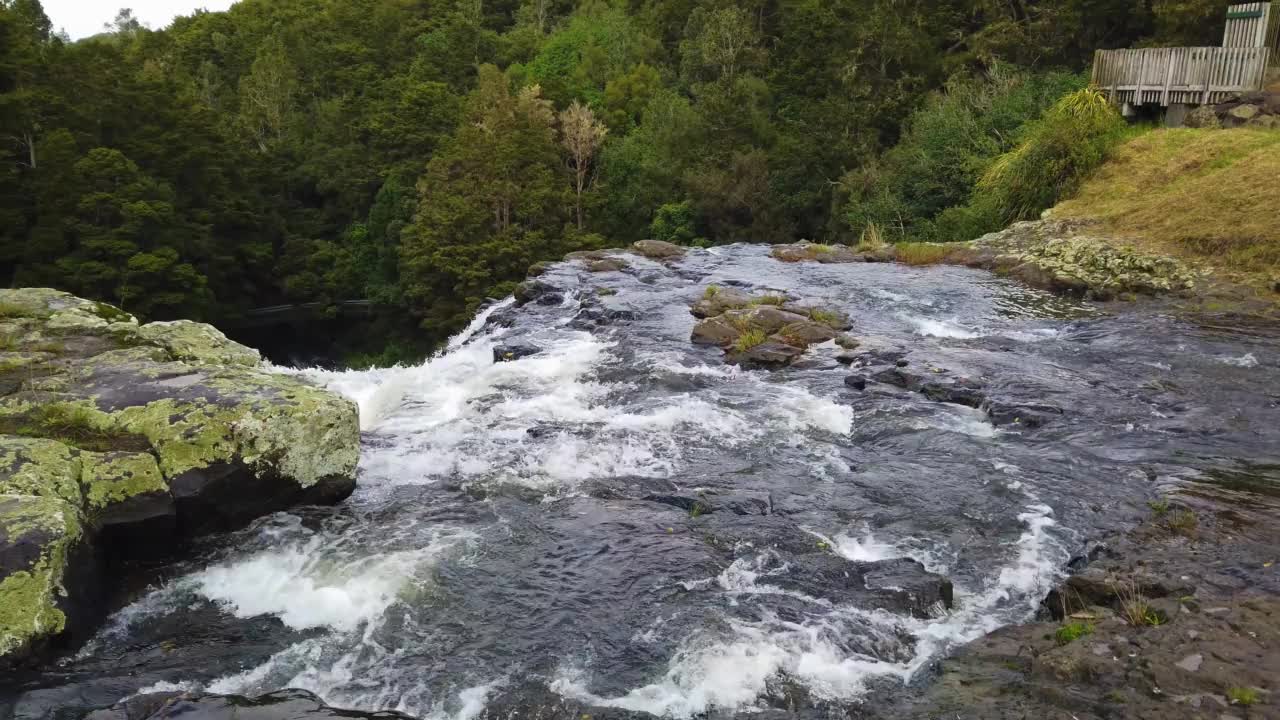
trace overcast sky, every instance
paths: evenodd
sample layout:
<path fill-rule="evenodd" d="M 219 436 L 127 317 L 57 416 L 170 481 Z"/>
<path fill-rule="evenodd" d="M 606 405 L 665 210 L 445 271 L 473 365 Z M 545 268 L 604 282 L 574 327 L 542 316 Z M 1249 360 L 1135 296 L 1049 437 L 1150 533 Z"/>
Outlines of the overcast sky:
<path fill-rule="evenodd" d="M 103 25 L 112 21 L 121 7 L 132 8 L 136 17 L 144 24 L 154 29 L 164 29 L 176 16 L 190 14 L 194 9 L 226 10 L 234 0 L 42 0 L 42 4 L 56 31 L 64 28 L 72 39 L 80 39 L 103 31 Z"/>

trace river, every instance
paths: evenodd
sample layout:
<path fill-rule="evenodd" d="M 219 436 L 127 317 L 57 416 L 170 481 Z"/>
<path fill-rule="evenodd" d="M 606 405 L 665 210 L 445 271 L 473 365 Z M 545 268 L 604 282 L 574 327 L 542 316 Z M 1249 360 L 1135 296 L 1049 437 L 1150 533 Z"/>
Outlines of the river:
<path fill-rule="evenodd" d="M 564 291 L 564 302 L 515 308 L 510 299 L 489 308 L 442 353 L 417 367 L 341 372 L 294 370 L 354 399 L 360 406 L 364 445 L 359 490 L 341 506 L 280 513 L 237 533 L 202 540 L 128 597 L 86 647 L 0 689 L 0 717 L 71 719 L 139 691 L 181 688 L 249 696 L 288 687 L 311 690 L 333 706 L 370 711 L 390 708 L 432 720 L 472 720 L 497 696 L 532 682 L 591 705 L 679 718 L 764 708 L 848 708 L 875 694 L 914 693 L 934 661 L 958 645 L 1033 614 L 1044 595 L 1091 542 L 1134 525 L 1160 491 L 1244 472 L 1274 475 L 1280 458 L 1278 341 L 1272 333 L 1191 325 L 1148 303 L 1104 307 L 1056 297 L 974 270 L 952 267 L 784 264 L 769 258 L 767 247 L 740 245 L 697 251 L 670 266 L 633 257 L 628 271 L 590 274 L 578 263 L 557 263 L 542 279 Z M 689 306 L 709 284 L 785 293 L 838 308 L 853 318 L 853 334 L 891 363 L 900 352 L 911 371 L 978 379 L 993 399 L 1062 409 L 1045 426 L 994 425 L 985 412 L 874 382 L 863 392 L 846 387 L 834 344 L 816 348 L 796 367 L 773 373 L 726 366 L 719 350 L 692 345 Z M 870 605 L 830 580 L 833 557 L 854 567 L 908 557 L 955 583 L 954 608 L 920 615 Z M 537 352 L 510 362 L 493 361 L 498 345 Z"/>

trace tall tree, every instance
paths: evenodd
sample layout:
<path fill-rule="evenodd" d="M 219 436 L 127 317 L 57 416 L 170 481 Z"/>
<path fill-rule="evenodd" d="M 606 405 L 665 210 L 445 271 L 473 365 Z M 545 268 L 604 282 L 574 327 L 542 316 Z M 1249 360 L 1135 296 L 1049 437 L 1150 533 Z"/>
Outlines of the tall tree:
<path fill-rule="evenodd" d="M 583 194 L 594 181 L 595 165 L 596 158 L 608 132 L 608 128 L 596 118 L 591 109 L 575 100 L 570 106 L 559 114 L 563 146 L 567 154 L 567 163 L 573 177 L 577 228 L 583 230 Z"/>

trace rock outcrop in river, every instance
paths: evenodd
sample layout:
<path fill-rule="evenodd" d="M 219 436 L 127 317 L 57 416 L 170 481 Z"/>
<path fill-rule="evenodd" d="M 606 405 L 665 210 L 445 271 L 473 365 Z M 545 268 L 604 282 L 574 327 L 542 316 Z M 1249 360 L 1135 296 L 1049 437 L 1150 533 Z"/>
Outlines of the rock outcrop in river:
<path fill-rule="evenodd" d="M 1117 239 L 1095 235 L 1088 224 L 1077 221 L 1047 219 L 1038 221 L 1016 223 L 1004 230 L 986 235 L 970 242 L 950 243 L 918 243 L 885 246 L 872 251 L 860 252 L 847 247 L 805 243 L 775 246 L 772 256 L 785 262 L 815 262 L 825 264 L 902 261 L 911 264 L 952 264 L 979 268 L 1014 277 L 1034 287 L 1099 300 L 1108 300 L 1140 294 L 1152 295 L 1190 290 L 1197 283 L 1198 274 L 1176 259 L 1139 250 Z"/>
<path fill-rule="evenodd" d="M 94 620 L 113 567 L 136 556 L 164 554 L 177 538 L 240 525 L 255 517 L 297 504 L 335 502 L 354 490 L 359 438 L 357 409 L 351 401 L 292 376 L 267 371 L 256 351 L 231 341 L 212 326 L 186 321 L 139 324 L 134 317 L 111 306 L 48 289 L 0 290 L 0 562 L 0 667 L 26 662 L 50 646 L 77 637 Z"/>

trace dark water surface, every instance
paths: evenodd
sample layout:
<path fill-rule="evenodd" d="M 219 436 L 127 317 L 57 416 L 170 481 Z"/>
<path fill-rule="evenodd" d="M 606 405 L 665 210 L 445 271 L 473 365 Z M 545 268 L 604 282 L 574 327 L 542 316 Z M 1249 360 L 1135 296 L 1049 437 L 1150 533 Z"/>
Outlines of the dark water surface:
<path fill-rule="evenodd" d="M 868 691 L 914 693 L 930 663 L 956 645 L 1028 615 L 1086 543 L 1136 523 L 1159 488 L 1201 482 L 1269 485 L 1255 469 L 1280 466 L 1280 375 L 1274 335 L 1193 326 L 1137 305 L 1101 310 L 963 268 L 777 263 L 758 245 L 694 252 L 671 267 L 635 258 L 627 273 L 588 274 L 579 263 L 559 264 L 543 278 L 566 292 L 563 304 L 495 307 L 444 354 L 420 367 L 309 375 L 360 402 L 365 437 L 360 490 L 344 506 L 275 515 L 235 535 L 203 541 L 193 557 L 166 570 L 164 581 L 115 614 L 82 651 L 0 689 L 0 716 L 73 718 L 143 689 L 192 688 L 251 695 L 288 687 L 309 689 L 336 706 L 468 720 L 501 690 L 539 679 L 561 694 L 604 705 L 682 718 L 719 710 L 856 704 Z M 803 365 L 774 374 L 726 367 L 718 350 L 691 346 L 689 304 L 710 284 L 784 292 L 848 312 L 868 349 L 905 352 L 911 372 L 980 380 L 993 400 L 1061 408 L 1045 427 L 995 426 L 984 412 L 873 382 L 864 393 L 846 388 L 834 345 L 813 349 Z M 955 609 L 922 619 L 865 606 L 829 579 L 833 553 L 845 562 L 913 558 L 955 581 Z M 514 362 L 494 364 L 494 344 L 535 346 L 542 351 Z"/>

